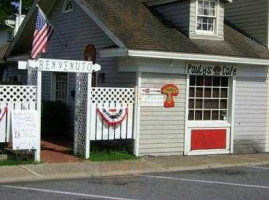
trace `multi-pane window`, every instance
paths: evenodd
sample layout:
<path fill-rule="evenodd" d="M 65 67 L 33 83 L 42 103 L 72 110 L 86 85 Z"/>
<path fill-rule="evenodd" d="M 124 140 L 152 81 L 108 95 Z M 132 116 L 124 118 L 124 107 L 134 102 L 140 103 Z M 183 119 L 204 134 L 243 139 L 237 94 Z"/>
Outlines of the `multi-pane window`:
<path fill-rule="evenodd" d="M 67 97 L 68 83 L 68 74 L 66 73 L 56 73 L 55 76 L 56 85 L 55 86 L 55 99 L 56 101 L 60 101 L 64 103 L 68 102 L 67 101 Z"/>
<path fill-rule="evenodd" d="M 229 86 L 229 77 L 205 76 L 190 76 L 189 91 L 189 113 L 188 120 L 216 120 L 227 121 L 228 114 Z"/>
<path fill-rule="evenodd" d="M 202 31 L 213 32 L 214 34 L 216 28 L 217 8 L 216 0 L 198 0 L 198 6 L 197 25 L 197 29 L 198 31 Z"/>

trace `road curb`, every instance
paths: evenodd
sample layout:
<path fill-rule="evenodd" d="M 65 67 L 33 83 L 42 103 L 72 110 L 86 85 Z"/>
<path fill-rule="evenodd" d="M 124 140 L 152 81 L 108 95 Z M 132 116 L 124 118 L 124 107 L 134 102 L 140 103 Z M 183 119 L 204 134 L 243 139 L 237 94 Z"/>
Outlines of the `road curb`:
<path fill-rule="evenodd" d="M 199 170 L 212 169 L 216 169 L 234 167 L 256 166 L 260 165 L 269 164 L 269 160 L 268 162 L 247 162 L 243 163 L 225 164 L 216 163 L 196 166 L 173 167 L 168 168 L 164 168 L 145 170 L 132 170 L 124 171 L 104 172 L 100 172 L 98 171 L 94 173 L 87 172 L 73 173 L 69 173 L 58 175 L 52 175 L 44 176 L 35 172 L 34 171 L 27 168 L 27 166 L 17 166 L 25 170 L 29 175 L 30 176 L 18 177 L 8 178 L 2 179 L 0 180 L 0 184 L 23 182 L 41 181 L 50 180 L 61 180 L 81 178 L 89 178 L 106 177 L 121 176 L 136 175 L 140 175 L 150 173 L 158 173 L 171 172 L 190 171 Z"/>

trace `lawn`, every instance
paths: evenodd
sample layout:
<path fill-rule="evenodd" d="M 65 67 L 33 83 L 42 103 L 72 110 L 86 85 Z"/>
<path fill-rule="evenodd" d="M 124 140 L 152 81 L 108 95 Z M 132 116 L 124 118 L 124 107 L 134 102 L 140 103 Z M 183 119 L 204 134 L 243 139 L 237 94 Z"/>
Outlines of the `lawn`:
<path fill-rule="evenodd" d="M 126 145 L 121 145 L 111 146 L 104 144 L 93 144 L 91 147 L 90 160 L 93 161 L 114 161 L 129 160 L 133 160 L 138 159 L 137 157 L 132 154 Z"/>

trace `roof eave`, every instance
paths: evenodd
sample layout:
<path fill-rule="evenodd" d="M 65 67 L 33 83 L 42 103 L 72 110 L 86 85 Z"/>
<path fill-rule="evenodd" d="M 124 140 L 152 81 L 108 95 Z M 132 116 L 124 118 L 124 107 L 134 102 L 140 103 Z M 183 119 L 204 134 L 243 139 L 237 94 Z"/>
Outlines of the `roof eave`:
<path fill-rule="evenodd" d="M 196 54 L 188 53 L 170 52 L 156 51 L 144 50 L 133 50 L 124 48 L 118 49 L 120 48 L 116 49 L 105 49 L 100 51 L 101 58 L 102 57 L 121 57 L 125 56 L 136 57 L 146 58 L 167 59 L 177 60 L 188 61 L 213 62 L 216 63 L 216 62 L 220 63 L 241 64 L 256 65 L 269 66 L 269 59 L 255 58 L 238 57 L 230 56 L 208 55 L 209 54 Z"/>

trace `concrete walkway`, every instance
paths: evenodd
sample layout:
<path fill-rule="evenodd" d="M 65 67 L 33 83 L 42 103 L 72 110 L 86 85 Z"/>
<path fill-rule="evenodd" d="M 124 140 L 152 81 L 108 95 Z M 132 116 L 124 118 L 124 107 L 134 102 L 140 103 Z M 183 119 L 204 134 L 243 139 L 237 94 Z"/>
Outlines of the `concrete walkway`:
<path fill-rule="evenodd" d="M 188 157 L 184 156 L 158 157 L 144 157 L 138 160 L 128 161 L 98 162 L 85 161 L 73 163 L 66 163 L 44 164 L 32 165 L 10 166 L 6 166 L 0 167 L 0 183 L 40 180 L 77 178 L 86 178 L 94 176 L 105 176 L 128 175 L 135 174 L 159 172 L 180 171 L 200 169 L 217 168 L 226 167 L 243 166 L 254 165 L 269 164 L 269 154 L 245 154 L 243 155 L 235 155 L 201 156 Z"/>

